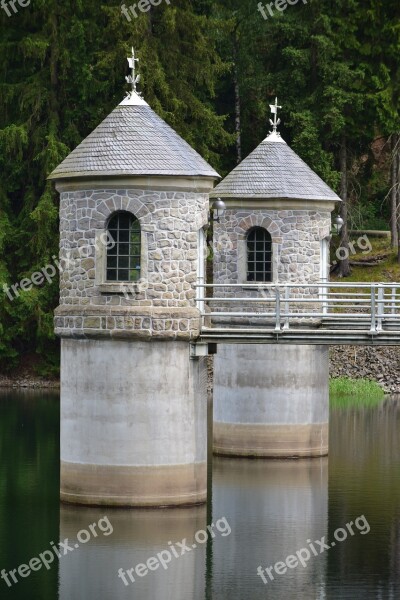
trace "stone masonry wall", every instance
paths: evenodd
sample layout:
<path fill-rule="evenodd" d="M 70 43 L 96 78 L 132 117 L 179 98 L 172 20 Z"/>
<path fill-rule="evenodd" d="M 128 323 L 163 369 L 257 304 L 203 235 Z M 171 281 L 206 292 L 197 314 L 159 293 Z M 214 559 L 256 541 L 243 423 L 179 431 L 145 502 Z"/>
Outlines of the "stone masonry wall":
<path fill-rule="evenodd" d="M 212 305 L 214 312 L 242 312 L 261 313 L 256 317 L 245 317 L 237 316 L 213 317 L 213 323 L 231 328 L 237 326 L 270 325 L 275 322 L 273 317 L 269 318 L 268 313 L 275 314 L 275 289 L 249 289 L 249 284 L 254 285 L 255 282 L 247 282 L 247 232 L 254 227 L 264 227 L 272 236 L 272 284 L 281 283 L 316 283 L 320 281 L 321 273 L 321 241 L 330 236 L 331 222 L 331 211 L 322 211 L 310 210 L 308 206 L 306 210 L 228 209 L 219 223 L 216 223 L 214 233 L 214 284 L 243 284 L 243 288 L 218 288 L 218 298 L 233 298 L 239 294 L 243 298 L 252 298 L 252 303 L 241 302 L 240 306 L 229 302 Z M 302 323 L 301 313 L 308 312 L 313 309 L 313 303 L 297 302 L 292 299 L 298 299 L 317 297 L 319 292 L 318 288 L 309 288 L 303 289 L 291 288 L 290 295 L 292 300 L 289 306 L 290 312 L 299 313 L 298 325 Z M 315 310 L 321 310 L 321 305 L 317 303 Z M 260 303 L 256 301 L 259 297 Z"/>
<path fill-rule="evenodd" d="M 198 232 L 208 221 L 208 195 L 204 193 L 184 192 L 169 192 L 128 189 L 103 189 L 105 190 L 62 192 L 60 207 L 60 262 L 62 269 L 60 284 L 60 305 L 56 312 L 56 331 L 58 335 L 78 337 L 130 337 L 143 337 L 152 336 L 174 338 L 197 337 L 199 328 L 199 314 L 195 303 L 197 275 L 198 247 Z M 140 282 L 129 286 L 124 293 L 107 290 L 107 281 L 99 282 L 100 269 L 104 270 L 104 264 L 100 262 L 97 237 L 105 232 L 108 218 L 117 210 L 130 211 L 140 222 L 144 255 L 142 262 L 142 277 Z"/>
<path fill-rule="evenodd" d="M 273 247 L 273 283 L 307 283 L 318 282 L 320 278 L 321 248 L 321 241 L 330 235 L 331 215 L 329 211 L 295 210 L 256 210 L 228 209 L 219 223 L 215 224 L 214 243 L 215 248 L 214 259 L 214 283 L 230 283 L 235 284 L 246 283 L 247 268 L 246 243 L 246 237 L 249 230 L 256 226 L 263 227 L 271 234 Z M 226 291 L 226 295 L 232 296 L 234 291 Z"/>

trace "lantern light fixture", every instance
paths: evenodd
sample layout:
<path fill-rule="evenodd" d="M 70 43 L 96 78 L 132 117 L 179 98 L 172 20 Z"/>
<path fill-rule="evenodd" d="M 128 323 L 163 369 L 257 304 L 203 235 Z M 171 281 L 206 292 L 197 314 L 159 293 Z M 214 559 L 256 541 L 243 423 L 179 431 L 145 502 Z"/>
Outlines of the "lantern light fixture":
<path fill-rule="evenodd" d="M 332 233 L 338 235 L 339 235 L 343 227 L 344 223 L 344 221 L 340 215 L 338 215 L 333 222 L 333 229 Z"/>
<path fill-rule="evenodd" d="M 214 222 L 219 222 L 221 217 L 223 216 L 226 210 L 226 204 L 220 199 L 222 198 L 218 198 L 218 199 L 214 201 L 211 207 L 211 220 Z"/>

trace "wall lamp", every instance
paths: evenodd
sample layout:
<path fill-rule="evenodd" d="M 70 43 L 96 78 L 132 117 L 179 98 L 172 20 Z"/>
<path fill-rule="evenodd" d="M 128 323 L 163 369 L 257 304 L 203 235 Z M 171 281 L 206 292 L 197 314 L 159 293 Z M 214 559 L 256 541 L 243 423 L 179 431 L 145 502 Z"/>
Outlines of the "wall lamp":
<path fill-rule="evenodd" d="M 219 222 L 221 217 L 223 216 L 226 210 L 226 206 L 224 202 L 219 198 L 218 199 L 214 201 L 211 207 L 211 221 L 215 222 Z"/>
<path fill-rule="evenodd" d="M 335 219 L 332 224 L 332 234 L 337 235 L 339 235 L 342 229 L 344 224 L 344 220 L 338 215 Z"/>

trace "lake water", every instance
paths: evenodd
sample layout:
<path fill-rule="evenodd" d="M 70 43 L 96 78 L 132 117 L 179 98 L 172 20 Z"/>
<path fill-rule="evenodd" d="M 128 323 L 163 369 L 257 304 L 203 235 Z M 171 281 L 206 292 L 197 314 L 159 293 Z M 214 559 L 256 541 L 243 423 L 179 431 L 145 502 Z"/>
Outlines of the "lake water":
<path fill-rule="evenodd" d="M 0 598 L 39 600 L 239 600 L 395 599 L 400 597 L 400 404 L 391 398 L 374 408 L 336 409 L 331 412 L 330 458 L 290 461 L 239 460 L 214 458 L 210 467 L 210 490 L 208 506 L 165 510 L 118 510 L 61 506 L 58 501 L 59 479 L 59 403 L 57 394 L 46 392 L 13 393 L 4 390 L 0 394 L 0 568 L 9 571 L 51 549 L 51 544 L 68 539 L 66 555 L 50 564 L 33 573 L 8 587 L 5 580 L 0 579 Z M 126 574 L 128 585 L 117 575 L 160 554 L 166 564 L 140 577 L 135 573 L 133 583 Z M 278 574 L 270 570 L 273 580 L 263 570 L 266 585 L 257 573 L 257 567 L 268 568 L 299 552 L 305 562 Z M 79 548 L 75 548 L 78 532 L 86 531 L 90 539 L 81 534 Z M 205 542 L 207 524 L 214 528 Z M 336 544 L 320 553 L 324 543 L 330 545 Z M 98 525 L 90 535 L 90 524 Z"/>

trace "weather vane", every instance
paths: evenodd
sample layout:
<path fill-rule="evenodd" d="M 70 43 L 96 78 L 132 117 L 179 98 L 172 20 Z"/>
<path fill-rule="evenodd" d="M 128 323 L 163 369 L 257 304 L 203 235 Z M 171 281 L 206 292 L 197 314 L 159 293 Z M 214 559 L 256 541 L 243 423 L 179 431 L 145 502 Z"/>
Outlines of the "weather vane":
<path fill-rule="evenodd" d="M 277 133 L 277 128 L 281 122 L 281 121 L 278 117 L 278 109 L 280 109 L 283 107 L 278 105 L 278 101 L 276 97 L 274 105 L 270 105 L 271 112 L 274 116 L 274 120 L 270 119 L 270 123 L 273 127 L 273 132 L 270 133 Z"/>
<path fill-rule="evenodd" d="M 141 97 L 141 93 L 137 89 L 137 85 L 141 78 L 140 74 L 136 76 L 136 63 L 139 62 L 139 58 L 136 58 L 134 49 L 132 46 L 132 57 L 128 57 L 128 63 L 131 70 L 131 75 L 125 77 L 127 83 L 131 85 L 132 89 L 127 96 L 131 96 L 132 93 L 135 93 Z"/>

